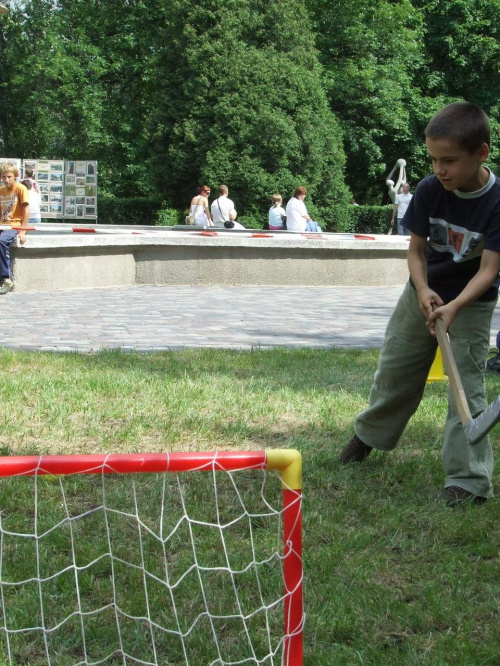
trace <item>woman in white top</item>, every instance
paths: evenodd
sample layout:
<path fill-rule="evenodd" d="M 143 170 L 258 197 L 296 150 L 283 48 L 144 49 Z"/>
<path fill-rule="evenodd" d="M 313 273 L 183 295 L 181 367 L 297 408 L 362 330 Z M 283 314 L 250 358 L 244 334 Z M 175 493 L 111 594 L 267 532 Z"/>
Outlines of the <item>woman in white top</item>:
<path fill-rule="evenodd" d="M 295 190 L 294 196 L 288 201 L 286 209 L 287 225 L 287 230 L 304 232 L 308 231 L 315 232 L 321 232 L 321 228 L 319 227 L 318 223 L 312 220 L 307 211 L 304 201 L 307 194 L 307 189 L 302 186 L 298 186 Z"/>
<path fill-rule="evenodd" d="M 282 198 L 280 194 L 275 194 L 272 196 L 272 200 L 273 206 L 269 210 L 269 220 L 268 225 L 270 230 L 282 230 L 282 216 L 285 216 L 285 211 L 282 206 Z"/>
<path fill-rule="evenodd" d="M 25 185 L 28 190 L 29 200 L 29 217 L 28 224 L 41 223 L 41 211 L 40 213 L 41 196 L 39 190 L 36 188 L 35 190 L 36 181 L 34 181 L 30 178 L 26 178 L 20 182 Z"/>
<path fill-rule="evenodd" d="M 194 219 L 194 224 L 198 226 L 214 226 L 212 220 L 209 207 L 208 197 L 211 192 L 210 186 L 202 185 L 198 190 L 198 195 L 194 196 L 191 202 L 190 213 Z"/>

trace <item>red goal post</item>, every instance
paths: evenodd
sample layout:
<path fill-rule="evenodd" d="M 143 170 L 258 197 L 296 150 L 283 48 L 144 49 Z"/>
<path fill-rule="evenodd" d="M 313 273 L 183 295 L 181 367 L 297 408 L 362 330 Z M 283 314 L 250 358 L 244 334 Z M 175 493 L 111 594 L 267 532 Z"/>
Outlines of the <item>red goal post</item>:
<path fill-rule="evenodd" d="M 66 476 L 78 474 L 102 474 L 179 473 L 191 471 L 224 471 L 229 472 L 256 469 L 276 470 L 281 474 L 283 505 L 283 561 L 284 605 L 284 637 L 283 666 L 303 666 L 303 627 L 304 621 L 303 600 L 302 531 L 302 460 L 299 452 L 291 449 L 280 450 L 166 453 L 156 454 L 115 454 L 40 456 L 12 456 L 0 457 L 0 477 L 27 476 Z"/>

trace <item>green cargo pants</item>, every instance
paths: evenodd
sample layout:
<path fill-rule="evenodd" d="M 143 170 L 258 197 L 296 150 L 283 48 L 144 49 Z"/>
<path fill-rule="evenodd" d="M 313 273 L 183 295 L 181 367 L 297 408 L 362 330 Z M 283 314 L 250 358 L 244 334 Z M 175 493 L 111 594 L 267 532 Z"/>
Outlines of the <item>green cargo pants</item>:
<path fill-rule="evenodd" d="M 369 407 L 358 415 L 355 422 L 355 432 L 362 441 L 377 449 L 387 451 L 395 448 L 410 418 L 417 409 L 422 397 L 431 365 L 434 359 L 437 347 L 437 340 L 430 335 L 425 324 L 425 318 L 419 310 L 417 293 L 412 286 L 407 284 L 388 323 L 370 396 Z M 460 374 L 472 416 L 476 416 L 486 408 L 484 369 L 489 347 L 491 321 L 496 302 L 476 302 L 459 312 L 449 331 L 450 342 Z M 493 454 L 488 436 L 474 446 L 467 445 L 451 388 L 449 388 L 448 407 L 442 453 L 442 459 L 446 475 L 445 487 L 455 485 L 465 489 L 477 496 L 488 497 L 492 495 Z"/>

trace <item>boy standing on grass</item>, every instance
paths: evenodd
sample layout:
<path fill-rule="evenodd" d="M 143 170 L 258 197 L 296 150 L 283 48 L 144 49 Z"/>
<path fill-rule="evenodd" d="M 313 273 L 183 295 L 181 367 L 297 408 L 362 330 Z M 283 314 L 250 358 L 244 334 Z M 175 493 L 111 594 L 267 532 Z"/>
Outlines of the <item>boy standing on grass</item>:
<path fill-rule="evenodd" d="M 419 405 L 437 346 L 433 323 L 438 317 L 445 323 L 472 415 L 476 416 L 486 408 L 484 370 L 489 348 L 491 321 L 498 294 L 498 276 L 500 268 L 500 180 L 483 164 L 489 155 L 490 125 L 486 115 L 476 104 L 461 102 L 445 106 L 430 121 L 424 133 L 434 173 L 419 183 L 405 217 L 405 225 L 411 232 L 408 259 L 410 278 L 388 324 L 371 392 L 369 405 L 355 420 L 355 434 L 341 453 L 340 463 L 361 462 L 375 449 L 386 451 L 394 449 L 408 421 Z M 467 445 L 453 395 L 450 388 L 442 454 L 446 477 L 442 497 L 450 507 L 465 502 L 480 504 L 492 495 L 493 453 L 487 436 L 475 446 Z"/>
<path fill-rule="evenodd" d="M 0 296 L 13 290 L 14 285 L 10 275 L 10 255 L 9 248 L 14 239 L 19 235 L 19 241 L 22 246 L 25 242 L 25 232 L 21 229 L 28 226 L 29 212 L 29 194 L 27 188 L 15 180 L 19 175 L 19 169 L 14 164 L 4 163 L 0 168 L 0 173 L 3 185 L 0 189 L 0 225 L 7 225 L 11 227 L 18 227 L 19 229 L 12 228 L 0 229 Z"/>

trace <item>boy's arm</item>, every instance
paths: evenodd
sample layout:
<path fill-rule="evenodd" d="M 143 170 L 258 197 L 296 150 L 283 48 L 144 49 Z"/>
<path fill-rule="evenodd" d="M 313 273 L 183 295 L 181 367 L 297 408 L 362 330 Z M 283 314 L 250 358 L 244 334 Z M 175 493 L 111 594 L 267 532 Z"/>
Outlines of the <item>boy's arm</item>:
<path fill-rule="evenodd" d="M 427 319 L 436 307 L 443 305 L 443 301 L 437 293 L 429 288 L 427 278 L 427 263 L 426 256 L 427 238 L 411 233 L 410 243 L 408 253 L 408 265 L 411 277 L 416 290 L 419 302 L 419 306 L 422 313 Z"/>
<path fill-rule="evenodd" d="M 432 334 L 434 334 L 434 320 L 438 317 L 443 320 L 448 330 L 457 314 L 460 310 L 478 299 L 493 283 L 497 279 L 500 269 L 500 253 L 490 250 L 484 250 L 481 259 L 480 268 L 476 274 L 458 296 L 447 304 L 436 309 L 428 318 L 427 324 L 430 329 Z"/>
<path fill-rule="evenodd" d="M 29 204 L 30 203 L 26 202 L 22 204 L 23 216 L 21 220 L 21 224 L 19 228 L 18 235 L 19 241 L 22 246 L 26 242 L 25 231 L 22 231 L 23 227 L 28 227 L 28 222 L 30 213 L 29 210 Z"/>

